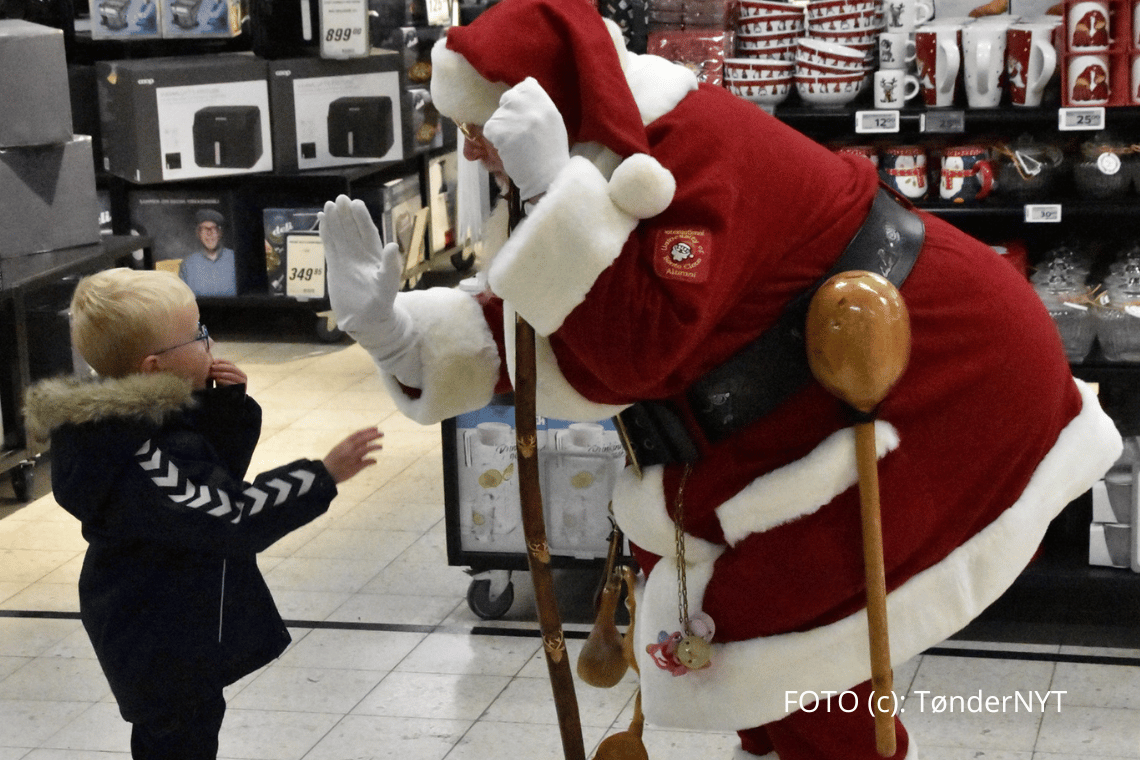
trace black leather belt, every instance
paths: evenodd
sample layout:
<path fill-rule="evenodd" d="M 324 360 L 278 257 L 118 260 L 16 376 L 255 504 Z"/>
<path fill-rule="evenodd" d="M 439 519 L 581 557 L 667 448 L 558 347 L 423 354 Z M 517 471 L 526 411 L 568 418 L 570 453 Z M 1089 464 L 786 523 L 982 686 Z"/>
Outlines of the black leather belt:
<path fill-rule="evenodd" d="M 898 288 L 910 272 L 924 241 L 924 223 L 908 204 L 883 186 L 879 188 L 867 218 L 831 269 L 813 285 L 790 302 L 774 325 L 734 356 L 696 381 L 685 394 L 692 415 L 708 442 L 715 443 L 769 413 L 811 379 L 804 343 L 804 325 L 811 298 L 827 279 L 841 272 L 857 270 L 879 273 Z M 697 461 L 699 451 L 679 413 L 666 401 L 642 401 L 626 409 L 614 419 L 632 464 L 639 469 L 656 464 Z"/>

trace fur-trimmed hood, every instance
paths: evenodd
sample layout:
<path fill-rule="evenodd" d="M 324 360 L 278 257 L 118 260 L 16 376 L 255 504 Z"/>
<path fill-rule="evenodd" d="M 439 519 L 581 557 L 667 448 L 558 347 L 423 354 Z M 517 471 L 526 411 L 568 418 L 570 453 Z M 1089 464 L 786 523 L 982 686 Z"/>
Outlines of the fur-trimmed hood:
<path fill-rule="evenodd" d="M 42 381 L 31 387 L 25 397 L 25 413 L 29 434 L 38 441 L 46 441 L 54 430 L 65 424 L 79 424 L 118 419 L 159 426 L 173 413 L 194 404 L 192 385 L 188 380 L 166 373 L 130 375 L 124 378 L 101 378 L 95 379 L 61 378 Z"/>

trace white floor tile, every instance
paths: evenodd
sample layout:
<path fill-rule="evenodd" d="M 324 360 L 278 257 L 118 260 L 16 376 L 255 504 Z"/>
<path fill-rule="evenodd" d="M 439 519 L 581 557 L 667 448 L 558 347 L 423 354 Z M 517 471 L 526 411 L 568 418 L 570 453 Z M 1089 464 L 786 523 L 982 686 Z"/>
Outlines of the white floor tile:
<path fill-rule="evenodd" d="M 452 749 L 470 727 L 471 721 L 421 718 L 396 718 L 379 716 L 351 715 L 344 718 L 305 756 L 305 760 L 344 760 L 348 758 L 363 760 L 442 760 L 445 756 L 453 759 Z M 507 756 L 483 755 L 482 760 Z"/>
<path fill-rule="evenodd" d="M 279 660 L 280 664 L 290 667 L 310 667 L 334 669 L 359 669 L 373 671 L 387 671 L 396 667 L 424 640 L 425 634 L 394 631 L 366 631 L 317 629 L 312 631 L 283 654 Z"/>
<path fill-rule="evenodd" d="M 1140 723 L 1137 719 L 1135 711 L 1116 708 L 1065 706 L 1058 712 L 1045 712 L 1036 748 L 1041 752 L 1066 753 L 1088 758 L 1107 755 L 1131 758 L 1140 757 Z"/>
<path fill-rule="evenodd" d="M 123 720 L 116 704 L 108 702 L 84 705 L 86 709 L 44 742 L 42 747 L 65 750 L 118 751 L 129 748 L 131 725 Z"/>
<path fill-rule="evenodd" d="M 90 707 L 90 703 L 39 701 L 21 698 L 20 700 L 0 700 L 0 724 L 4 729 L 0 734 L 0 746 L 32 749 L 43 745 L 46 741 Z"/>
<path fill-rule="evenodd" d="M 341 716 L 329 713 L 228 709 L 219 738 L 219 757 L 246 760 L 301 760 L 336 724 Z"/>
<path fill-rule="evenodd" d="M 424 718 L 437 718 L 462 721 L 472 721 L 480 718 L 495 699 L 502 693 L 511 679 L 506 676 L 463 674 L 440 674 L 391 672 L 351 711 L 355 715 L 377 715 L 391 717 Z"/>
<path fill-rule="evenodd" d="M 437 632 L 427 636 L 395 669 L 402 672 L 496 675 L 515 676 L 540 646 L 537 640 L 527 637 L 491 637 Z"/>
<path fill-rule="evenodd" d="M 26 699 L 65 702 L 96 702 L 105 698 L 110 692 L 110 688 L 97 660 L 77 658 L 47 657 L 36 657 L 0 681 L 0 700 Z"/>
<path fill-rule="evenodd" d="M 228 704 L 235 709 L 331 713 L 347 714 L 369 694 L 385 675 L 387 671 L 349 670 L 322 668 L 293 668 L 278 663 L 270 666 L 238 693 Z"/>

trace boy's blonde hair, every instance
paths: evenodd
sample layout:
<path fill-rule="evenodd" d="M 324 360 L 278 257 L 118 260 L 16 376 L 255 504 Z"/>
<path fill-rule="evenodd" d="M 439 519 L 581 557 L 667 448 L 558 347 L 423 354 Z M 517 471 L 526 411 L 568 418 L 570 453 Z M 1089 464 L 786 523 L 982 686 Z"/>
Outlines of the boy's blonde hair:
<path fill-rule="evenodd" d="M 71 337 L 73 346 L 98 374 L 105 377 L 123 377 L 138 371 L 140 361 L 153 349 L 154 342 L 164 335 L 174 311 L 196 301 L 194 293 L 178 276 L 168 272 L 115 268 L 94 274 L 82 279 L 77 286 L 71 302 Z"/>

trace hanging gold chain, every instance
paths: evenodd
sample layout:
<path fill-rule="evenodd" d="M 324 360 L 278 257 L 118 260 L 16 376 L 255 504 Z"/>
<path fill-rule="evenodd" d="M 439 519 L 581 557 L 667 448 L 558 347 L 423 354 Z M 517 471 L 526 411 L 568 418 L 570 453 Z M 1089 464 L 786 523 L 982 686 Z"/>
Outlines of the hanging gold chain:
<path fill-rule="evenodd" d="M 677 559 L 678 597 L 679 623 L 685 635 L 693 635 L 690 629 L 687 594 L 685 548 L 685 536 L 683 527 L 684 511 L 684 489 L 692 467 L 686 463 L 678 486 L 673 518 L 675 530 L 675 543 Z"/>

